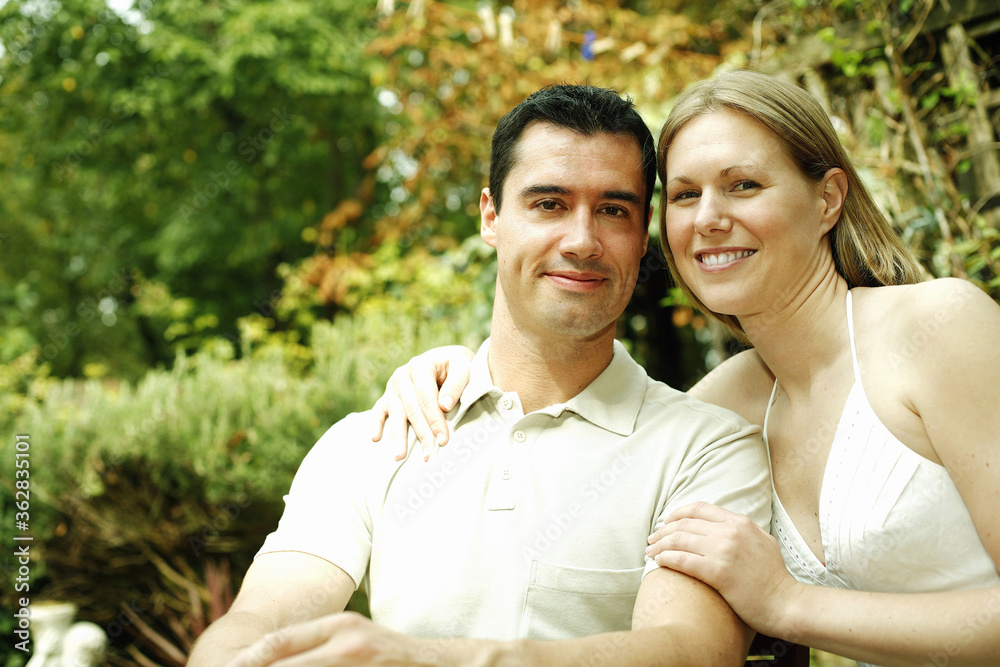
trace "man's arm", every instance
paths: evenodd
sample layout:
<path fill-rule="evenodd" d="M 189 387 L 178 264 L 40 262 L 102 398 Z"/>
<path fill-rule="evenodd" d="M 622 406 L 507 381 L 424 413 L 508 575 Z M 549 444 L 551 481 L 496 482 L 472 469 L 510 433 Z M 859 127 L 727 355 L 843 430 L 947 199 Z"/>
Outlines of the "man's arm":
<path fill-rule="evenodd" d="M 283 628 L 342 611 L 356 588 L 353 580 L 342 569 L 323 559 L 309 554 L 288 551 L 268 553 L 258 556 L 248 570 L 239 593 L 230 610 L 203 633 L 196 644 L 188 662 L 188 667 L 221 667 L 269 634 Z M 267 642 L 262 642 L 254 650 L 267 652 Z"/>
<path fill-rule="evenodd" d="M 659 568 L 649 572 L 642 581 L 635 604 L 631 631 L 608 633 L 572 640 L 548 642 L 528 642 L 520 644 L 520 657 L 515 651 L 514 660 L 497 664 L 561 665 L 612 664 L 624 666 L 661 665 L 673 667 L 714 665 L 739 667 L 743 665 L 754 633 L 739 618 L 714 589 L 691 577 L 665 568 Z"/>
<path fill-rule="evenodd" d="M 238 667 L 266 667 L 285 657 L 298 656 L 302 664 L 321 667 L 406 666 L 421 665 L 495 667 L 550 667 L 607 664 L 630 666 L 662 665 L 672 667 L 743 666 L 752 634 L 714 589 L 683 574 L 659 567 L 644 577 L 635 605 L 632 630 L 557 641 L 519 640 L 504 642 L 476 639 L 417 639 L 384 629 L 355 614 L 333 614 L 302 623 L 261 639 L 242 653 Z M 219 654 L 223 662 L 190 663 L 194 667 L 211 664 L 224 665 L 227 654 Z"/>

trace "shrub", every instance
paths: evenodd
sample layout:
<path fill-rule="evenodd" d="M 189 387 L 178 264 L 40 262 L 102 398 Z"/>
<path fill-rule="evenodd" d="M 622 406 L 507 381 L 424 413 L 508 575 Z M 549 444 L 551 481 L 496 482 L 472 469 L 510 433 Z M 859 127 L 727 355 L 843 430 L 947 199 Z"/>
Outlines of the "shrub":
<path fill-rule="evenodd" d="M 417 352 L 445 343 L 476 344 L 485 336 L 485 322 L 461 315 L 421 320 L 388 308 L 312 325 L 307 347 L 285 334 L 269 332 L 259 319 L 245 320 L 244 327 L 264 327 L 236 360 L 231 343 L 218 339 L 191 356 L 179 356 L 171 370 L 152 370 L 136 384 L 48 379 L 42 371 L 16 394 L 17 417 L 0 416 L 6 431 L 30 436 L 30 530 L 32 563 L 31 600 L 56 599 L 75 602 L 80 608 L 79 618 L 101 624 L 113 640 L 111 664 L 183 665 L 190 645 L 206 624 L 225 611 L 238 582 L 230 575 L 244 572 L 266 534 L 273 529 L 282 510 L 282 498 L 303 455 L 330 425 L 348 413 L 368 408 L 381 392 L 389 373 Z M 12 545 L 14 457 L 5 455 L 2 463 L 0 540 Z M 13 585 L 3 587 L 3 607 L 13 609 Z M 18 664 L 13 651 L 0 661 Z"/>

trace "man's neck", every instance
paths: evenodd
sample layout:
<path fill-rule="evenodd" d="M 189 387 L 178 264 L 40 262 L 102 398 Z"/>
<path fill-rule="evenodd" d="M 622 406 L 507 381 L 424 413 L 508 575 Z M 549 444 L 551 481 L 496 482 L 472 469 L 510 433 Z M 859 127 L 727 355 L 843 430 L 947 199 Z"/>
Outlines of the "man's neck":
<path fill-rule="evenodd" d="M 614 326 L 588 339 L 571 338 L 555 339 L 551 336 L 533 336 L 494 318 L 488 355 L 488 365 L 494 385 L 506 392 L 517 392 L 525 414 L 566 401 L 580 393 L 607 368 L 613 356 Z"/>

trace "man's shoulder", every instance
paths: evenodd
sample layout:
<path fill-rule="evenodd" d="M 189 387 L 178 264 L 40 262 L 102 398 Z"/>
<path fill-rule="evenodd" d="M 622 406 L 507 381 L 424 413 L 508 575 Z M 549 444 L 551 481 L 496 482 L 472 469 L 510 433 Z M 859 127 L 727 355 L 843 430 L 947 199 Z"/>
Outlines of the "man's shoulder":
<path fill-rule="evenodd" d="M 644 417 L 667 420 L 683 419 L 714 423 L 737 430 L 756 428 L 734 411 L 707 402 L 652 378 L 648 378 L 646 393 L 642 411 Z"/>
<path fill-rule="evenodd" d="M 394 457 L 395 450 L 394 444 L 388 436 L 377 442 L 372 442 L 371 437 L 376 418 L 371 410 L 348 414 L 333 424 L 320 436 L 307 455 L 308 459 L 335 459 L 339 467 L 363 465 L 391 467 L 397 464 Z"/>
<path fill-rule="evenodd" d="M 669 424 L 671 429 L 677 429 L 686 423 L 701 429 L 720 430 L 727 433 L 746 432 L 752 433 L 760 428 L 754 426 L 736 412 L 702 400 L 649 376 L 643 367 L 631 357 L 620 343 L 616 341 L 616 359 L 621 359 L 618 369 L 619 373 L 630 377 L 628 388 L 642 394 L 642 398 L 637 417 L 639 423 L 646 422 Z"/>
<path fill-rule="evenodd" d="M 316 446 L 322 445 L 326 447 L 330 447 L 351 442 L 357 439 L 362 439 L 365 434 L 365 429 L 374 424 L 374 417 L 371 410 L 360 412 L 353 412 L 344 416 L 332 424 L 318 439 Z M 370 441 L 370 432 L 365 439 Z"/>

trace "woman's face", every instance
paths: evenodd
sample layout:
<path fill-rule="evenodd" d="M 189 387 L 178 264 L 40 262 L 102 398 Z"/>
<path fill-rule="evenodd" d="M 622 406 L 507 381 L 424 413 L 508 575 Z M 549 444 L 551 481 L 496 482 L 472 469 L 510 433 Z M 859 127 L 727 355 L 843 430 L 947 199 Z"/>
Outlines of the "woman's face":
<path fill-rule="evenodd" d="M 763 125 L 744 114 L 727 109 L 694 118 L 677 131 L 666 157 L 666 235 L 681 277 L 711 311 L 741 318 L 776 312 L 788 304 L 824 267 L 831 253 L 824 235 L 833 225 L 823 193 L 827 177 L 817 184 L 807 179 L 786 152 L 777 136 Z"/>

